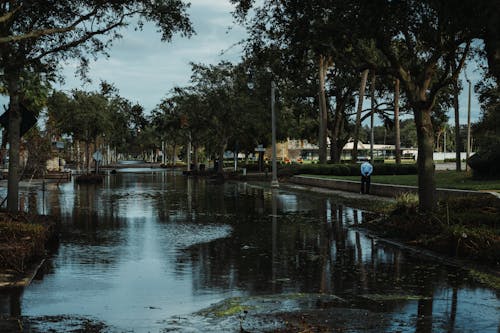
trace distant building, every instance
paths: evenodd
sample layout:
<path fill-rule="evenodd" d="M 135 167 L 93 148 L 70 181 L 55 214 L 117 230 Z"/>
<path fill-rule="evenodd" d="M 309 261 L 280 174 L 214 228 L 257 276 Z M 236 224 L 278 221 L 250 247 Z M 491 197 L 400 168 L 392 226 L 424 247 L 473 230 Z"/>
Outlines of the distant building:
<path fill-rule="evenodd" d="M 277 144 L 277 157 L 278 161 L 284 161 L 313 160 L 318 160 L 319 156 L 319 149 L 317 145 L 306 140 L 288 139 L 288 140 Z M 388 159 L 395 158 L 395 145 L 379 144 L 374 144 L 373 147 L 374 158 L 381 158 Z M 351 158 L 354 144 L 352 140 L 343 147 L 341 155 L 341 160 L 350 160 Z M 370 144 L 358 141 L 358 156 L 362 158 L 370 156 Z M 417 148 L 411 148 L 401 148 L 402 156 L 409 159 L 416 159 L 417 153 Z M 269 147 L 266 151 L 266 158 L 271 158 L 271 148 Z M 327 143 L 329 148 L 330 143 L 328 139 Z"/>

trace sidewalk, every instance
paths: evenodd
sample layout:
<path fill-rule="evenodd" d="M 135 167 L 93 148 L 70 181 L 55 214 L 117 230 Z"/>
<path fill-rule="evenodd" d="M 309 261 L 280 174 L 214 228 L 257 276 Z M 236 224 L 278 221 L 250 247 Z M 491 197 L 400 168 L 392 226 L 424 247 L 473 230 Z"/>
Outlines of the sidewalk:
<path fill-rule="evenodd" d="M 291 183 L 309 186 L 320 187 L 356 193 L 360 193 L 360 182 L 356 181 L 320 178 L 321 177 L 299 175 L 291 177 L 288 181 Z M 414 186 L 395 185 L 376 183 L 371 183 L 370 194 L 377 196 L 395 198 L 403 193 L 418 193 L 418 187 Z M 499 193 L 451 189 L 438 188 L 437 193 L 438 199 L 444 199 L 452 197 L 464 196 L 488 199 L 492 196 L 500 199 Z"/>

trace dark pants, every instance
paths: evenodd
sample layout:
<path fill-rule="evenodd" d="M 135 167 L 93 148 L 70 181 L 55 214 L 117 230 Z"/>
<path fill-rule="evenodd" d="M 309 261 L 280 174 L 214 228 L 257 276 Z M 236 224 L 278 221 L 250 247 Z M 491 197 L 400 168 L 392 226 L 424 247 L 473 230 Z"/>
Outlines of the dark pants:
<path fill-rule="evenodd" d="M 361 176 L 361 193 L 365 194 L 369 194 L 370 190 L 370 183 L 371 181 L 370 176 Z"/>

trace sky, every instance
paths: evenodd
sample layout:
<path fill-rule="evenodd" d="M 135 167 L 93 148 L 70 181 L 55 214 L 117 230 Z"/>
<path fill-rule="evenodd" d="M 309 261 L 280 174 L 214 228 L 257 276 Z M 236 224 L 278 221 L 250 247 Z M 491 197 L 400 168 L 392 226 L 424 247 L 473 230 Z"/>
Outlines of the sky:
<path fill-rule="evenodd" d="M 134 103 L 138 103 L 144 107 L 147 113 L 151 112 L 174 86 L 185 86 L 189 84 L 191 73 L 190 62 L 209 64 L 215 64 L 223 60 L 238 62 L 242 55 L 242 46 L 236 44 L 246 36 L 244 29 L 234 24 L 231 12 L 233 8 L 228 0 L 190 0 L 191 6 L 188 12 L 196 32 L 191 38 L 175 36 L 171 42 L 161 42 L 160 35 L 152 24 L 145 24 L 143 31 L 135 31 L 132 27 L 122 31 L 123 38 L 114 42 L 109 51 L 110 58 L 101 57 L 96 61 L 90 63 L 89 76 L 93 83 L 83 83 L 75 74 L 76 63 L 66 63 L 62 65 L 65 84 L 55 87 L 62 90 L 80 89 L 87 90 L 97 90 L 100 81 L 104 80 L 115 85 L 119 90 L 121 95 Z M 460 94 L 461 124 L 467 124 L 467 88 Z M 473 91 L 471 105 L 471 117 L 473 122 L 477 121 L 480 111 L 476 96 Z M 471 65 L 466 71 L 473 84 L 479 80 L 482 75 Z M 449 113 L 450 118 L 449 123 L 454 125 L 453 109 Z M 0 96 L 0 104 L 7 105 L 8 99 Z M 464 87 L 468 86 L 462 73 L 461 77 Z"/>
<path fill-rule="evenodd" d="M 80 88 L 85 89 L 97 89 L 99 83 L 102 79 L 114 84 L 120 90 L 120 95 L 143 106 L 147 112 L 152 110 L 173 87 L 189 85 L 191 73 L 190 62 L 209 64 L 215 64 L 223 60 L 238 62 L 242 54 L 242 46 L 232 46 L 244 38 L 245 32 L 243 28 L 233 24 L 231 13 L 232 5 L 226 0 L 190 0 L 191 6 L 188 12 L 191 19 L 196 33 L 191 38 L 176 36 L 169 42 L 160 42 L 161 35 L 155 31 L 155 27 L 151 24 L 145 24 L 143 31 L 135 31 L 132 27 L 122 32 L 123 38 L 114 42 L 109 54 L 109 58 L 101 57 L 95 62 L 91 63 L 89 75 L 93 83 L 82 86 L 82 82 L 74 76 L 76 64 L 69 64 L 64 67 L 64 74 L 66 81 L 62 89 Z"/>

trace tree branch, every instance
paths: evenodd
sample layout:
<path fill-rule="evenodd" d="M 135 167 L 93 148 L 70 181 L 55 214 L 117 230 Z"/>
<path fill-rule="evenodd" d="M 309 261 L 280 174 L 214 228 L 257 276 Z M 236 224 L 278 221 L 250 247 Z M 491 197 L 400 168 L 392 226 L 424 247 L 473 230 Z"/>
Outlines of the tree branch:
<path fill-rule="evenodd" d="M 442 88 L 451 84 L 458 79 L 458 77 L 465 63 L 468 53 L 469 53 L 471 41 L 468 40 L 465 47 L 461 57 L 458 65 L 451 74 L 451 77 L 449 74 L 449 70 L 450 66 L 445 66 L 445 73 L 441 76 L 439 80 L 433 87 L 430 93 L 430 97 L 432 101 L 436 97 L 438 93 Z M 455 61 L 452 56 L 450 61 Z"/>
<path fill-rule="evenodd" d="M 18 6 L 12 11 L 8 12 L 0 17 L 0 23 L 2 23 L 6 22 L 11 19 L 14 14 L 15 14 L 21 9 L 22 5 L 22 4 Z"/>
<path fill-rule="evenodd" d="M 393 50 L 389 42 L 382 36 L 377 36 L 376 43 L 379 49 L 386 57 L 391 65 L 390 67 L 396 71 L 392 74 L 396 77 L 399 78 L 401 82 L 405 85 L 408 91 L 414 91 L 415 85 L 413 81 L 409 72 L 404 69 Z"/>
<path fill-rule="evenodd" d="M 75 28 L 72 26 L 70 27 L 58 28 L 46 29 L 42 29 L 30 32 L 30 33 L 19 35 L 14 36 L 0 37 L 0 44 L 20 41 L 25 39 L 36 38 L 47 35 L 50 35 L 60 33 L 64 33 L 72 30 Z"/>
<path fill-rule="evenodd" d="M 96 6 L 94 9 L 86 14 L 81 16 L 74 21 L 70 24 L 64 27 L 54 28 L 41 29 L 35 30 L 25 34 L 7 36 L 5 37 L 0 37 L 0 44 L 13 42 L 17 42 L 22 40 L 41 37 L 44 36 L 56 34 L 63 33 L 74 30 L 77 25 L 95 16 L 97 13 L 100 6 Z M 20 6 L 15 9 L 15 11 L 18 10 L 22 7 Z M 2 23 L 1 18 L 0 19 L 0 23 Z"/>
<path fill-rule="evenodd" d="M 51 54 L 66 50 L 73 47 L 77 46 L 89 40 L 93 37 L 97 35 L 101 35 L 106 33 L 124 24 L 124 19 L 127 17 L 132 16 L 138 13 L 140 11 L 135 11 L 128 13 L 121 16 L 118 22 L 109 25 L 101 29 L 93 31 L 89 31 L 79 38 L 75 39 L 71 41 L 48 50 L 44 52 L 33 58 L 34 61 L 37 61 L 50 54 Z"/>

